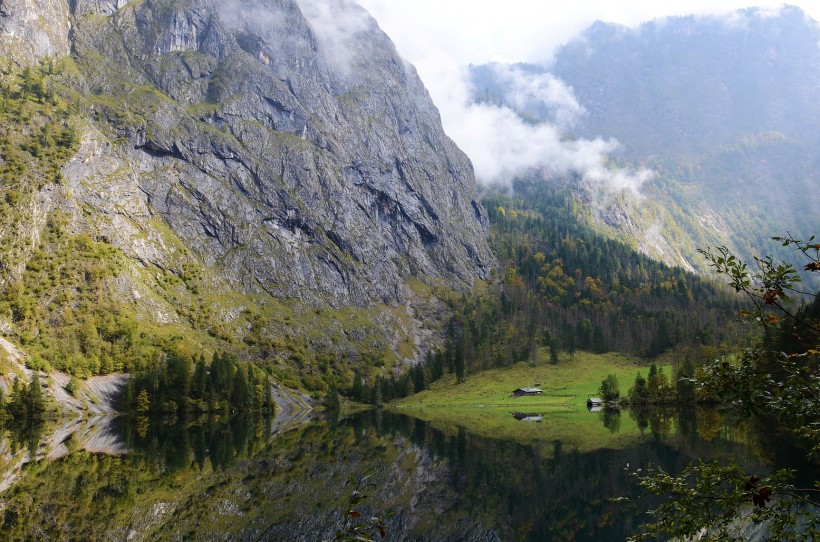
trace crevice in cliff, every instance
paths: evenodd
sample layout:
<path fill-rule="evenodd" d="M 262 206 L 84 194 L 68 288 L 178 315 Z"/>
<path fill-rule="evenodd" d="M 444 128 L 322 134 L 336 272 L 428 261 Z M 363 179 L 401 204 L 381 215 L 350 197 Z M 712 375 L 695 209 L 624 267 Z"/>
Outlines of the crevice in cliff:
<path fill-rule="evenodd" d="M 388 194 L 382 191 L 365 184 L 364 186 L 375 198 L 375 207 L 378 214 L 379 218 L 389 223 L 394 230 L 398 225 L 400 221 L 405 220 L 414 226 L 424 247 L 428 249 L 439 243 L 440 238 L 423 223 L 414 219 L 407 213 L 402 205 Z M 427 211 L 428 206 L 427 202 L 420 200 Z M 435 221 L 438 217 L 433 213 Z"/>
<path fill-rule="evenodd" d="M 258 60 L 260 52 L 262 51 L 262 40 L 259 36 L 245 32 L 234 32 L 234 38 L 238 46 L 252 57 Z"/>
<path fill-rule="evenodd" d="M 148 140 L 142 145 L 134 147 L 139 150 L 140 150 L 153 157 L 173 157 L 181 160 L 185 160 L 185 158 L 177 144 L 175 143 L 169 148 L 163 146 L 153 141 Z"/>
<path fill-rule="evenodd" d="M 355 262 L 360 263 L 361 261 L 359 257 L 351 250 L 350 245 L 346 242 L 336 233 L 329 230 L 325 232 L 329 240 L 341 250 L 343 254 L 349 255 Z"/>
<path fill-rule="evenodd" d="M 483 217 L 482 210 L 479 203 L 478 204 L 475 200 L 471 200 L 471 205 L 473 208 L 475 215 L 476 219 L 479 223 L 483 224 Z"/>

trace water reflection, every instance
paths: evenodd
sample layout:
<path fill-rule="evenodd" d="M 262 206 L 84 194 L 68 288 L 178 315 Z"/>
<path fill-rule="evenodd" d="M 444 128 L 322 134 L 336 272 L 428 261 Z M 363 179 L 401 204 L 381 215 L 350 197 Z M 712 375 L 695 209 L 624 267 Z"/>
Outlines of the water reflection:
<path fill-rule="evenodd" d="M 516 420 L 524 422 L 534 422 L 539 423 L 543 421 L 543 414 L 533 413 L 513 412 L 512 415 Z"/>
<path fill-rule="evenodd" d="M 598 412 L 604 427 L 608 429 L 612 433 L 617 433 L 620 431 L 621 423 L 621 413 L 620 409 L 606 408 Z"/>
<path fill-rule="evenodd" d="M 393 513 L 388 520 L 390 540 L 515 540 L 562 541 L 622 540 L 635 531 L 649 502 L 636 501 L 637 490 L 626 469 L 654 465 L 674 473 L 682 469 L 693 457 L 718 457 L 733 460 L 762 475 L 772 461 L 791 463 L 793 450 L 785 444 L 766 448 L 759 446 L 766 428 L 748 422 L 725 424 L 720 414 L 709 410 L 604 411 L 561 414 L 505 413 L 504 418 L 538 437 L 525 443 L 479 436 L 462 427 L 437 428 L 435 423 L 375 409 L 343 420 L 332 416 L 282 434 L 271 434 L 272 420 L 246 417 L 205 417 L 193 419 L 119 419 L 114 426 L 129 453 L 115 457 L 85 450 L 76 434 L 63 442 L 70 453 L 48 463 L 43 452 L 49 437 L 7 433 L 3 440 L 1 469 L 17 454 L 40 450 L 31 457 L 39 457 L 0 497 L 4 536 L 9 540 L 40 539 L 151 540 L 199 539 L 316 541 L 334 535 L 350 488 L 345 484 L 349 477 L 371 472 L 374 485 L 361 510 L 363 514 Z M 612 438 L 612 445 L 583 448 L 553 430 L 574 416 L 580 432 L 588 432 L 590 420 Z M 639 504 L 630 509 L 608 499 L 621 495 Z M 632 430 L 639 438 L 625 447 L 617 437 Z M 539 417 L 537 425 L 518 422 Z"/>
<path fill-rule="evenodd" d="M 29 457 L 36 457 L 41 442 L 44 423 L 40 423 L 31 425 L 27 424 L 18 426 L 12 426 L 6 430 L 0 449 L 5 455 L 12 456 L 18 456 L 23 452 Z"/>
<path fill-rule="evenodd" d="M 252 455 L 270 439 L 271 417 L 257 416 L 204 415 L 196 418 L 150 418 L 146 417 L 120 418 L 119 423 L 130 453 L 136 457 L 154 464 L 165 474 L 195 465 L 202 470 L 208 461 L 213 470 L 224 469 L 238 460 Z"/>

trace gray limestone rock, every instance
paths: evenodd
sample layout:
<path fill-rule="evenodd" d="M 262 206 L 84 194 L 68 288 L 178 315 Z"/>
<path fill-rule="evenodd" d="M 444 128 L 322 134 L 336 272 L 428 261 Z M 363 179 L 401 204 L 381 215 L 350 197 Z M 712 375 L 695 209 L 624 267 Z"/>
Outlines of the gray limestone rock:
<path fill-rule="evenodd" d="M 0 0 L 0 50 L 7 57 L 19 63 L 29 63 L 46 56 L 64 56 L 69 54 L 69 37 L 71 25 L 69 9 L 65 0 Z"/>
<path fill-rule="evenodd" d="M 389 39 L 366 12 L 351 2 L 328 3 L 287 0 L 87 0 L 36 2 L 29 0 L 1 0 L 0 5 L 0 42 L 7 56 L 17 42 L 24 42 L 25 58 L 71 55 L 79 68 L 91 120 L 78 156 L 64 170 L 68 188 L 60 192 L 80 223 L 93 222 L 97 231 L 141 264 L 165 266 L 168 250 L 150 220 L 161 219 L 199 260 L 216 270 L 233 289 L 335 306 L 402 302 L 404 281 L 412 276 L 429 283 L 441 281 L 458 290 L 488 276 L 493 260 L 487 241 L 487 218 L 478 201 L 471 163 L 442 130 L 439 115 L 413 67 L 401 59 Z M 22 21 L 49 21 L 38 27 Z"/>

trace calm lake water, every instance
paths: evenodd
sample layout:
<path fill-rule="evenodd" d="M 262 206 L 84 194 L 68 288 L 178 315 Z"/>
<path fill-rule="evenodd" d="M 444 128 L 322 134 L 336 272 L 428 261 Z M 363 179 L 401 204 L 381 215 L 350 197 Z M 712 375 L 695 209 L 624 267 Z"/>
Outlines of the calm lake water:
<path fill-rule="evenodd" d="M 465 417 L 465 425 L 437 420 L 434 412 L 419 413 L 426 421 L 403 414 L 376 410 L 341 419 L 325 417 L 281 433 L 271 432 L 271 419 L 205 418 L 190 420 L 104 420 L 57 431 L 6 432 L 0 445 L 0 511 L 2 540 L 257 540 L 316 541 L 331 537 L 342 519 L 351 489 L 347 479 L 369 475 L 368 497 L 357 509 L 365 514 L 387 515 L 387 540 L 452 541 L 619 541 L 636 532 L 652 502 L 641 499 L 630 470 L 654 466 L 677 472 L 696 457 L 735 461 L 761 476 L 779 465 L 798 466 L 809 480 L 818 475 L 786 438 L 772 438 L 774 428 L 757 421 L 725 419 L 714 410 L 656 411 L 645 414 L 579 411 L 525 412 L 492 411 L 483 418 Z M 610 497 L 630 497 L 630 503 L 613 503 Z"/>

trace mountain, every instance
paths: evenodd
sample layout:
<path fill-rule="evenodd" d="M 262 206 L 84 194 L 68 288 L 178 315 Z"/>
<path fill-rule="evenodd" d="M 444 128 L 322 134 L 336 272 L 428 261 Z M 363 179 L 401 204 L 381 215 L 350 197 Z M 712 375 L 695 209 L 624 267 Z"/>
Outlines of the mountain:
<path fill-rule="evenodd" d="M 164 0 L 57 0 L 45 3 L 28 0 L 0 1 L 0 56 L 5 57 L 4 96 L 18 113 L 5 118 L 7 146 L 22 149 L 15 162 L 2 155 L 7 180 L 0 236 L 7 247 L 2 262 L 0 325 L 11 338 L 52 365 L 84 375 L 120 368 L 119 357 L 137 342 L 192 340 L 191 349 L 230 347 L 273 362 L 288 378 L 313 378 L 328 371 L 314 367 L 314 349 L 336 364 L 363 354 L 376 364 L 415 358 L 435 339 L 435 305 L 422 315 L 433 286 L 461 292 L 488 275 L 494 261 L 487 242 L 487 216 L 478 202 L 471 162 L 442 131 L 439 115 L 417 75 L 370 16 L 353 2 Z"/>
<path fill-rule="evenodd" d="M 568 137 L 616 139 L 620 147 L 610 155 L 617 165 L 651 169 L 656 177 L 643 185 L 640 199 L 625 193 L 619 200 L 599 201 L 594 193 L 581 198 L 595 201 L 599 227 L 636 244 L 642 250 L 665 261 L 690 268 L 702 268 L 702 262 L 694 249 L 713 244 L 727 244 L 748 258 L 758 248 L 763 254 L 772 249 L 767 237 L 789 231 L 800 238 L 816 232 L 820 210 L 818 134 L 820 126 L 820 105 L 816 99 L 820 83 L 820 26 L 799 9 L 787 6 L 775 12 L 751 8 L 723 16 L 693 16 L 658 19 L 632 29 L 599 21 L 574 40 L 557 50 L 552 65 L 479 66 L 472 69 L 477 98 L 516 106 L 521 115 L 535 122 L 555 122 L 554 111 L 537 100 L 522 103 L 513 99 L 517 89 L 503 73 L 510 70 L 530 79 L 549 73 L 570 87 L 583 112 L 567 130 Z"/>

